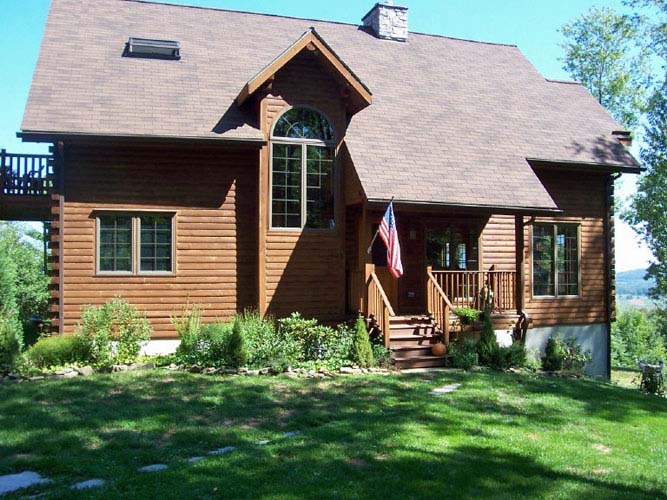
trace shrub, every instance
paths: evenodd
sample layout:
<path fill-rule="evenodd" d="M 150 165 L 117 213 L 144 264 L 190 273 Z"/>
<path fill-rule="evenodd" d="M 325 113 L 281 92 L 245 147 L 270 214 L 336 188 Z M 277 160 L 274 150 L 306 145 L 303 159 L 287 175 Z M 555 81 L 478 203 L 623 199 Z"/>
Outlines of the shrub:
<path fill-rule="evenodd" d="M 505 347 L 498 347 L 492 354 L 489 366 L 495 369 L 504 370 L 514 367 L 520 368 L 526 365 L 527 357 L 526 351 L 523 345 L 519 342 L 515 342 L 511 346 Z"/>
<path fill-rule="evenodd" d="M 46 368 L 54 366 L 60 366 L 72 363 L 83 362 L 87 362 L 90 358 L 90 353 L 86 351 L 86 346 L 81 337 L 75 336 L 56 335 L 42 338 L 27 350 L 26 355 L 29 360 L 36 366 L 40 368 Z"/>
<path fill-rule="evenodd" d="M 480 365 L 491 366 L 499 348 L 490 312 L 483 313 L 483 322 L 481 334 L 479 342 L 477 344 L 477 351 Z"/>
<path fill-rule="evenodd" d="M 388 349 L 381 343 L 376 342 L 372 344 L 372 351 L 373 357 L 377 366 L 384 368 L 389 368 L 392 364 L 391 351 Z"/>
<path fill-rule="evenodd" d="M 584 353 L 581 347 L 574 338 L 569 338 L 564 341 L 565 355 L 563 365 L 563 369 L 569 371 L 582 372 L 586 364 L 592 360 L 589 352 Z"/>
<path fill-rule="evenodd" d="M 76 334 L 80 337 L 91 357 L 91 361 L 97 365 L 104 365 L 112 363 L 126 363 L 136 361 L 143 342 L 149 341 L 152 329 L 145 315 L 138 312 L 136 308 L 120 298 L 117 297 L 101 306 L 87 306 L 83 308 L 81 323 L 77 327 Z"/>
<path fill-rule="evenodd" d="M 227 355 L 229 366 L 236 368 L 247 365 L 248 356 L 244 342 L 241 326 L 241 322 L 238 317 L 234 322 L 231 335 L 228 342 L 228 355 Z"/>
<path fill-rule="evenodd" d="M 215 366 L 220 367 L 228 365 L 229 341 L 231 335 L 232 325 L 228 323 L 209 323 L 201 326 L 197 335 L 185 335 L 181 340 L 175 354 L 176 361 L 181 364 L 188 365 Z"/>
<path fill-rule="evenodd" d="M 467 307 L 460 307 L 455 309 L 455 313 L 460 320 L 461 324 L 466 325 L 470 325 L 474 323 L 479 320 L 480 314 L 483 314 L 478 310 L 473 308 Z"/>
<path fill-rule="evenodd" d="M 548 339 L 542 364 L 543 369 L 547 371 L 559 371 L 563 369 L 565 357 L 565 345 L 561 338 L 556 337 L 552 337 Z"/>
<path fill-rule="evenodd" d="M 172 314 L 170 320 L 182 342 L 185 338 L 186 343 L 192 341 L 191 337 L 199 335 L 201 328 L 201 322 L 202 308 L 198 305 L 191 305 L 188 300 L 183 306 L 180 315 Z"/>
<path fill-rule="evenodd" d="M 612 353 L 612 364 L 619 367 L 634 368 L 637 359 L 644 359 L 651 363 L 656 363 L 661 359 L 665 359 L 667 355 L 665 340 L 660 331 L 660 315 L 655 311 L 648 311 L 644 309 L 620 309 L 617 320 L 612 325 L 611 347 Z"/>
<path fill-rule="evenodd" d="M 21 331 L 19 322 L 15 317 L 7 312 L 4 308 L 0 308 L 0 373 L 7 373 L 13 369 L 21 351 Z"/>
<path fill-rule="evenodd" d="M 375 362 L 372 351 L 368 332 L 364 318 L 359 316 L 357 320 L 352 345 L 351 356 L 351 360 L 359 366 L 366 368 L 373 366 Z"/>
<path fill-rule="evenodd" d="M 452 357 L 452 366 L 456 368 L 461 368 L 467 370 L 478 364 L 477 344 L 474 339 L 467 338 L 459 342 L 454 342 L 449 344 L 449 352 Z"/>

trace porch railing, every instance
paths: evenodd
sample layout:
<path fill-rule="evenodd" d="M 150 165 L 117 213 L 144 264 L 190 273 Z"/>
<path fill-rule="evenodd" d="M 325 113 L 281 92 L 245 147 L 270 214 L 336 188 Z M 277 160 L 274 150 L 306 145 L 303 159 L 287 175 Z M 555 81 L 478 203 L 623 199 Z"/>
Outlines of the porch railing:
<path fill-rule="evenodd" d="M 3 148 L 0 152 L 0 194 L 11 196 L 47 196 L 53 185 L 53 164 L 51 155 L 20 154 L 8 153 Z"/>
<path fill-rule="evenodd" d="M 484 307 L 480 300 L 480 294 L 486 285 L 492 292 L 493 310 L 498 311 L 516 311 L 516 271 L 500 271 L 490 270 L 488 271 L 432 271 L 433 277 L 453 306 L 458 307 L 470 307 L 480 309 Z"/>
<path fill-rule="evenodd" d="M 390 317 L 395 316 L 395 313 L 385 292 L 375 272 L 373 264 L 367 264 L 366 276 L 365 301 L 366 308 L 365 315 L 376 323 L 383 336 L 384 347 L 389 348 L 390 342 Z"/>
<path fill-rule="evenodd" d="M 443 339 L 445 344 L 449 344 L 450 322 L 450 316 L 453 306 L 449 299 L 439 284 L 430 267 L 427 267 L 427 311 L 443 334 Z"/>

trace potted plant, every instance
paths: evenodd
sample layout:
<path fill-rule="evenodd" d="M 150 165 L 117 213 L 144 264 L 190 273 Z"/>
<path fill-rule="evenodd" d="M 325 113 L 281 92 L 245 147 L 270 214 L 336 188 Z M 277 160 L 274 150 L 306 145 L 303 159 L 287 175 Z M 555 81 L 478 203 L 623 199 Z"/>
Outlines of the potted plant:
<path fill-rule="evenodd" d="M 431 351 L 434 356 L 444 356 L 447 352 L 447 347 L 445 343 L 443 338 L 442 337 L 439 341 L 431 346 Z"/>

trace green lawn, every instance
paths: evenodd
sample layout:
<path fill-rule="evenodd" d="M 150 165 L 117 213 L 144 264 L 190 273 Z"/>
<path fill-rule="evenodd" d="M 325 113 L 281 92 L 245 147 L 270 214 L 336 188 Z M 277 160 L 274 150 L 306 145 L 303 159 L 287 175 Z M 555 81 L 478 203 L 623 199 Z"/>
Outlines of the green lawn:
<path fill-rule="evenodd" d="M 179 372 L 151 371 L 100 375 L 84 379 L 49 381 L 0 386 L 0 475 L 32 470 L 54 480 L 54 484 L 23 490 L 21 494 L 48 492 L 44 498 L 344 498 L 606 498 L 667 498 L 667 400 L 644 396 L 639 391 L 586 380 L 575 381 L 528 375 L 509 375 L 493 372 L 464 373 L 452 372 L 388 376 L 372 375 L 322 380 L 279 377 L 210 377 Z M 71 483 L 94 478 L 108 480 L 103 488 L 76 493 L 68 489 Z M 185 460 L 225 446 L 236 446 L 233 452 L 189 465 Z M 431 389 L 455 382 L 463 384 L 456 392 L 438 396 L 428 394 Z M 168 471 L 138 474 L 136 468 L 154 463 L 168 464 Z M 302 431 L 296 437 L 282 437 L 287 431 Z M 272 440 L 265 446 L 255 444 L 259 440 Z"/>

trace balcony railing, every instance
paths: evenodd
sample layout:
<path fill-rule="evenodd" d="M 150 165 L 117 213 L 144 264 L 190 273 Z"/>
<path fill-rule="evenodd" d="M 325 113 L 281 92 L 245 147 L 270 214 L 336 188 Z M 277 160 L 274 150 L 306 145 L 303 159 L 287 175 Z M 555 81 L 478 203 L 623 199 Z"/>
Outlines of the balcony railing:
<path fill-rule="evenodd" d="M 3 148 L 0 152 L 0 194 L 8 196 L 27 196 L 36 197 L 47 196 L 53 185 L 53 164 L 51 155 L 21 154 L 7 153 Z"/>
<path fill-rule="evenodd" d="M 499 312 L 516 311 L 516 271 L 500 271 L 490 270 L 488 271 L 432 271 L 433 276 L 444 293 L 455 307 L 469 307 L 479 309 L 485 308 L 480 295 L 486 285 L 492 292 L 492 296 L 488 302 L 493 304 L 493 310 Z"/>

